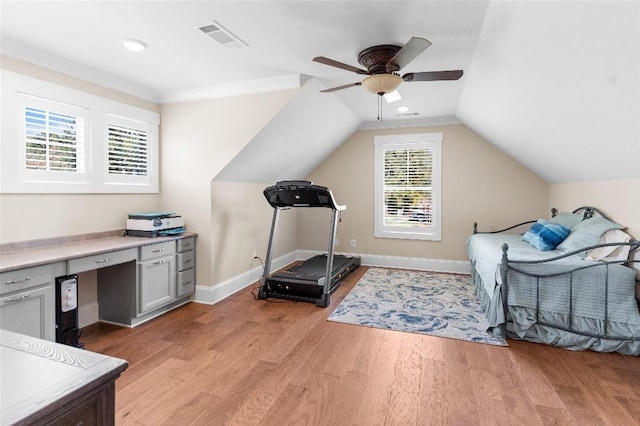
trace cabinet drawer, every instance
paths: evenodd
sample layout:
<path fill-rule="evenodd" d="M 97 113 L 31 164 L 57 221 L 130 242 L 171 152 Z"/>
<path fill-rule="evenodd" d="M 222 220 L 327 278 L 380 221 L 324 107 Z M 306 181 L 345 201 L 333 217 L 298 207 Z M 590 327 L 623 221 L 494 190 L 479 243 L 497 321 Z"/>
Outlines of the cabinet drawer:
<path fill-rule="evenodd" d="M 85 258 L 73 259 L 68 261 L 68 273 L 73 274 L 115 265 L 136 260 L 136 248 L 131 248 L 133 249 L 122 250 L 84 257 Z"/>
<path fill-rule="evenodd" d="M 178 241 L 178 252 L 182 252 L 190 250 L 193 250 L 195 247 L 195 238 L 193 237 L 188 237 L 190 238 L 186 238 L 180 239 Z"/>
<path fill-rule="evenodd" d="M 52 265 L 44 265 L 1 273 L 0 276 L 0 294 L 3 294 L 11 292 L 35 287 L 53 282 L 53 269 Z"/>
<path fill-rule="evenodd" d="M 192 294 L 195 289 L 195 278 L 194 269 L 191 269 L 183 271 L 177 273 L 177 288 L 176 292 L 177 298 L 188 294 Z"/>
<path fill-rule="evenodd" d="M 194 267 L 195 263 L 195 251 L 189 251 L 182 253 L 178 253 L 177 257 L 178 267 L 178 271 L 186 270 Z"/>
<path fill-rule="evenodd" d="M 176 244 L 175 240 L 160 243 L 147 245 L 140 247 L 140 261 L 143 261 L 154 258 L 164 256 L 175 254 L 176 250 Z"/>
<path fill-rule="evenodd" d="M 47 285 L 42 287 L 23 291 L 0 297 L 0 323 L 3 329 L 30 336 L 51 341 L 55 340 L 55 301 L 54 297 L 55 293 L 53 285 Z"/>

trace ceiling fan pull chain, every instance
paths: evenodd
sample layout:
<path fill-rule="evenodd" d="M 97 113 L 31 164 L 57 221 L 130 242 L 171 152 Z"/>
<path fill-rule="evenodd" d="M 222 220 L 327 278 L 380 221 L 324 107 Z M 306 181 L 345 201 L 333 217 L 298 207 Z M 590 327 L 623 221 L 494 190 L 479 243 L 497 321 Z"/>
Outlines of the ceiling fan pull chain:
<path fill-rule="evenodd" d="M 382 122 L 382 110 L 381 105 L 382 107 L 381 98 L 382 100 L 382 95 L 378 95 L 378 121 Z"/>

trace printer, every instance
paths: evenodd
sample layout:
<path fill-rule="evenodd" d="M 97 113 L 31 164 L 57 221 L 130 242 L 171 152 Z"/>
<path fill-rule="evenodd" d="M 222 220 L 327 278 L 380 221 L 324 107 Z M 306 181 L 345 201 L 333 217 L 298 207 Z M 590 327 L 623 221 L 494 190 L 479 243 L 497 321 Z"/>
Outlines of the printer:
<path fill-rule="evenodd" d="M 148 212 L 144 213 L 132 213 L 128 215 L 126 231 L 127 235 L 132 236 L 151 237 L 177 235 L 185 232 L 184 219 L 180 216 L 172 212 Z"/>

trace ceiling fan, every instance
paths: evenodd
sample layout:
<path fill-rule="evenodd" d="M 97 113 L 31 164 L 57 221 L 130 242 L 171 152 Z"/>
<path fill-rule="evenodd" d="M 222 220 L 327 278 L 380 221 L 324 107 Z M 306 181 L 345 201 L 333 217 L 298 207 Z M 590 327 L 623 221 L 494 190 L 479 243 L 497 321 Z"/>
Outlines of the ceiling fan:
<path fill-rule="evenodd" d="M 459 80 L 463 74 L 462 70 L 439 71 L 408 73 L 401 76 L 397 73 L 428 48 L 432 43 L 424 38 L 412 37 L 405 46 L 389 45 L 379 45 L 370 47 L 363 50 L 358 54 L 358 61 L 366 70 L 321 56 L 313 58 L 313 61 L 363 75 L 368 75 L 362 81 L 326 89 L 320 92 L 328 93 L 356 86 L 363 86 L 370 92 L 382 96 L 393 91 L 403 82 L 450 80 Z"/>

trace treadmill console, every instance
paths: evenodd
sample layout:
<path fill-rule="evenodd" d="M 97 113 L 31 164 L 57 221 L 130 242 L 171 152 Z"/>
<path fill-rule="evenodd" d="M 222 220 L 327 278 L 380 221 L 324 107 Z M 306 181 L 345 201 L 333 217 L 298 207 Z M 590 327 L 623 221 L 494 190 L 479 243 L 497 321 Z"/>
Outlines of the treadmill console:
<path fill-rule="evenodd" d="M 266 199 L 272 207 L 324 207 L 337 209 L 337 206 L 330 190 L 324 186 L 316 185 L 308 181 L 281 181 L 273 185 L 266 188 L 263 192 Z"/>

